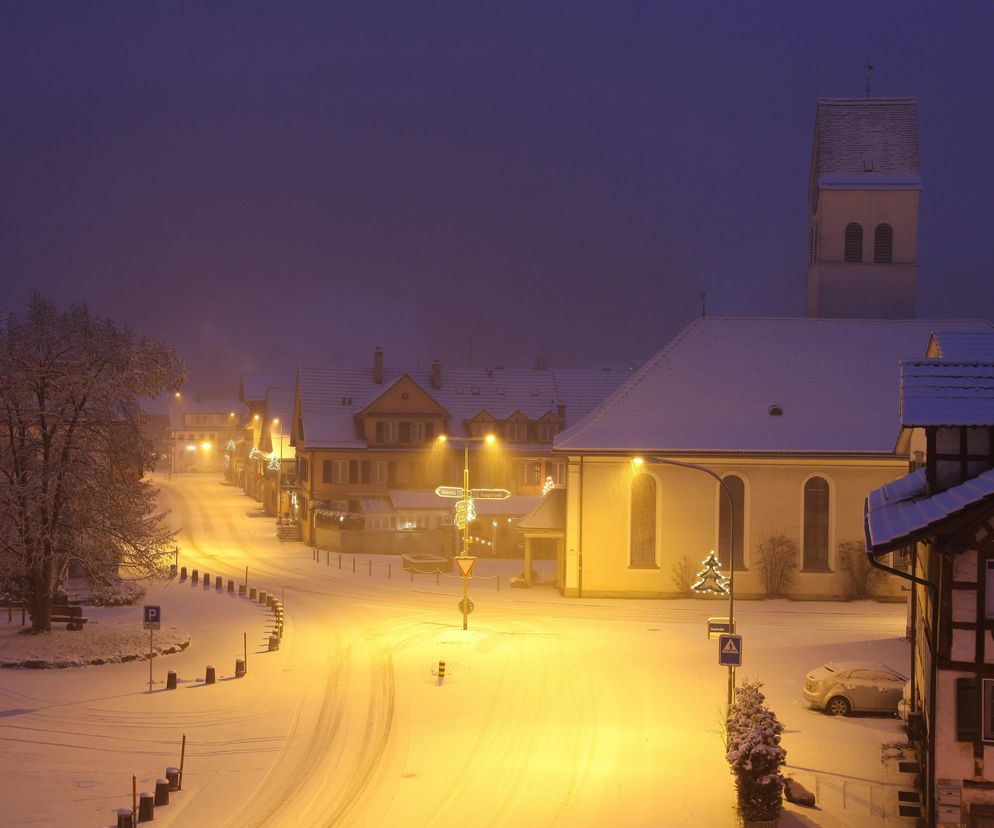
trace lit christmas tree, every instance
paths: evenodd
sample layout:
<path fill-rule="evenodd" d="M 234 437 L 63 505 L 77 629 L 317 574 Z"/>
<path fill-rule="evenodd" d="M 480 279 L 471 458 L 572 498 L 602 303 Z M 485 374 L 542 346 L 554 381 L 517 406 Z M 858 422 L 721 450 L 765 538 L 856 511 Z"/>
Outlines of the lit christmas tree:
<path fill-rule="evenodd" d="M 728 595 L 728 579 L 720 573 L 721 562 L 717 559 L 712 549 L 708 556 L 703 562 L 704 569 L 697 573 L 698 580 L 692 587 L 692 592 L 700 594 Z"/>

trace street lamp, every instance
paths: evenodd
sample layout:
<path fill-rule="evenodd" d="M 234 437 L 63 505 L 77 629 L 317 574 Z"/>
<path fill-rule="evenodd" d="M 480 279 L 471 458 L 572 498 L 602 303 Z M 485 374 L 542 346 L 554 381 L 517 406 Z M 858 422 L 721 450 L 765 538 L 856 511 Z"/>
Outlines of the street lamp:
<path fill-rule="evenodd" d="M 657 463 L 695 470 L 709 475 L 716 480 L 721 490 L 727 498 L 729 510 L 729 608 L 728 612 L 729 622 L 729 633 L 735 634 L 734 605 L 734 574 L 735 570 L 734 549 L 734 500 L 724 480 L 718 472 L 706 466 L 657 456 L 650 456 L 648 460 Z M 729 664 L 728 671 L 728 682 L 726 716 L 733 702 L 735 683 L 735 668 Z M 636 466 L 641 466 L 644 461 L 642 457 L 635 457 L 633 461 Z"/>
<path fill-rule="evenodd" d="M 469 609 L 468 588 L 468 580 L 471 575 L 476 558 L 469 554 L 469 522 L 476 517 L 472 509 L 469 480 L 469 443 L 474 442 L 480 442 L 488 444 L 495 444 L 496 438 L 492 433 L 482 437 L 456 436 L 450 437 L 442 433 L 438 438 L 439 443 L 446 443 L 452 441 L 462 441 L 464 449 L 464 460 L 462 498 L 461 502 L 457 509 L 456 520 L 463 523 L 463 542 L 461 555 L 456 556 L 456 562 L 463 579 L 463 600 L 461 604 L 463 615 L 463 630 L 468 629 L 468 613 Z"/>

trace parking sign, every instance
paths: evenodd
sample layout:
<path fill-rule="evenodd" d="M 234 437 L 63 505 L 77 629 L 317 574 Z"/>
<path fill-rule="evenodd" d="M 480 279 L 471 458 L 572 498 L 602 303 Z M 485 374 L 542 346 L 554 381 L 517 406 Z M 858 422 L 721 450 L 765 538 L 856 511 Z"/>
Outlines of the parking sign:
<path fill-rule="evenodd" d="M 144 605 L 144 629 L 152 630 L 156 630 L 160 629 L 161 623 L 161 607 L 158 605 Z"/>

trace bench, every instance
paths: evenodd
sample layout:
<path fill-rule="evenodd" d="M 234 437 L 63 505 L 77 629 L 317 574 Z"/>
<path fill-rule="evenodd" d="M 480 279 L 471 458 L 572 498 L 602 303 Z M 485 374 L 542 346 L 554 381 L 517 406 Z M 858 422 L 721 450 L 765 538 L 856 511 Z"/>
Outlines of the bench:
<path fill-rule="evenodd" d="M 401 555 L 403 566 L 408 572 L 420 574 L 427 574 L 439 572 L 451 572 L 452 562 L 450 558 L 430 553 L 407 553 Z"/>
<path fill-rule="evenodd" d="M 50 610 L 50 619 L 52 623 L 67 623 L 66 629 L 71 631 L 74 630 L 82 630 L 84 625 L 89 620 L 83 616 L 82 606 L 62 604 L 52 604 Z"/>

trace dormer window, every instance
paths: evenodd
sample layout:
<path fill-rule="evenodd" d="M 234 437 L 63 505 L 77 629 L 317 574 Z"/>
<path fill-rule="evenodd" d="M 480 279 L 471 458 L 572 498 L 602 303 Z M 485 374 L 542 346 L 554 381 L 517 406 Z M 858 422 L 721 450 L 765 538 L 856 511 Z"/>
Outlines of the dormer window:
<path fill-rule="evenodd" d="M 398 442 L 399 436 L 399 422 L 390 420 L 392 421 L 377 421 L 376 426 L 376 443 L 394 443 Z"/>
<path fill-rule="evenodd" d="M 528 434 L 527 423 L 521 422 L 513 422 L 506 424 L 506 439 L 510 442 L 526 442 Z"/>
<path fill-rule="evenodd" d="M 853 222 L 847 225 L 845 231 L 845 239 L 844 258 L 846 262 L 851 262 L 855 263 L 862 262 L 863 233 L 862 226 L 858 223 Z"/>

